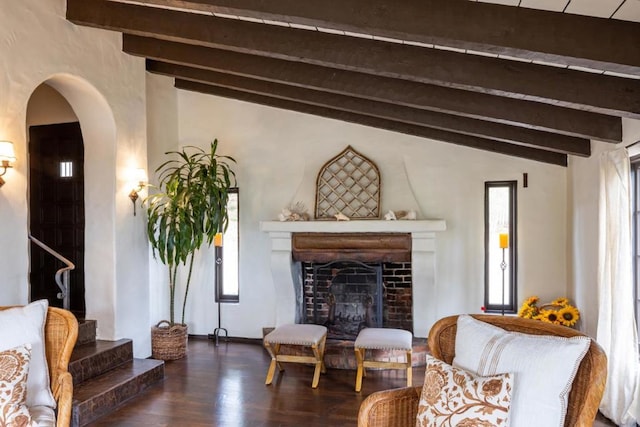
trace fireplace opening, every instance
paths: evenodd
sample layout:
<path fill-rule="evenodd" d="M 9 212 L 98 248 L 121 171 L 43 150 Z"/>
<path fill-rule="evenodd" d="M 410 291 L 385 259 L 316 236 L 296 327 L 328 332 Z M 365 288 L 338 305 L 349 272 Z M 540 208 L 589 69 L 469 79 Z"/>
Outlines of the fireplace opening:
<path fill-rule="evenodd" d="M 360 330 L 366 327 L 382 327 L 382 268 L 380 264 L 367 264 L 356 261 L 335 261 L 324 264 L 315 263 L 311 265 L 311 274 L 307 278 L 304 298 L 308 303 L 305 308 L 305 323 L 312 323 L 327 326 L 327 338 L 334 339 L 355 340 Z"/>
<path fill-rule="evenodd" d="M 324 325 L 328 328 L 327 338 L 353 341 L 363 327 L 384 327 L 405 329 L 413 332 L 411 272 L 411 262 L 371 262 L 347 261 L 342 260 L 325 263 L 302 262 L 303 284 L 303 322 Z"/>

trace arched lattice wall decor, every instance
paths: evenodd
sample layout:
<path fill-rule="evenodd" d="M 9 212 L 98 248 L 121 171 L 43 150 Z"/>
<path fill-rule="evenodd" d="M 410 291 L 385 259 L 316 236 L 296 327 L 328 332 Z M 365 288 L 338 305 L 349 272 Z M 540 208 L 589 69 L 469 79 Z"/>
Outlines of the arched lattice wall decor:
<path fill-rule="evenodd" d="M 373 162 L 349 146 L 344 151 L 327 162 L 321 169 L 317 177 L 316 190 L 316 204 L 315 215 L 316 219 L 334 218 L 336 214 L 340 213 L 350 218 L 379 218 L 379 210 L 381 186 L 379 170 Z"/>

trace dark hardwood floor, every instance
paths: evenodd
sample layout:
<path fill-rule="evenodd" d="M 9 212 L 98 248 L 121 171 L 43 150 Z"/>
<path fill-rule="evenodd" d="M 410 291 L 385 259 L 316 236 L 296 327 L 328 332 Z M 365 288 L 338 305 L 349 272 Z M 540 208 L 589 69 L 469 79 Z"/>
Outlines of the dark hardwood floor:
<path fill-rule="evenodd" d="M 94 422 L 91 426 L 261 426 L 267 427 L 286 426 L 312 427 L 319 426 L 356 426 L 358 409 L 363 399 L 374 391 L 406 386 L 405 372 L 398 370 L 370 371 L 364 380 L 361 393 L 354 392 L 355 370 L 328 369 L 326 374 L 321 375 L 319 386 L 316 390 L 311 388 L 313 367 L 296 364 L 284 364 L 285 371 L 282 375 L 277 372 L 272 385 L 266 387 L 264 383 L 270 359 L 262 345 L 252 343 L 221 342 L 216 347 L 213 341 L 202 338 L 190 338 L 187 358 L 166 363 L 164 381 L 147 389 L 144 393 L 128 402 L 117 411 Z M 422 384 L 424 377 L 424 367 L 416 367 L 413 371 L 414 385 Z"/>
<path fill-rule="evenodd" d="M 361 394 L 354 391 L 355 371 L 331 369 L 321 376 L 318 389 L 313 390 L 311 386 L 313 367 L 296 364 L 284 364 L 285 370 L 283 374 L 277 372 L 273 384 L 267 387 L 264 383 L 270 359 L 262 346 L 257 343 L 220 342 L 217 346 L 209 339 L 192 337 L 189 341 L 188 356 L 184 359 L 165 363 L 165 380 L 149 388 L 142 394 L 126 403 L 115 412 L 100 419 L 89 426 L 156 426 L 189 427 L 193 426 L 250 427 L 319 427 L 356 426 L 358 409 L 364 398 L 375 391 L 406 386 L 406 379 L 403 371 L 395 370 L 369 371 L 363 382 Z M 414 386 L 424 382 L 424 367 L 415 367 L 413 371 Z M 616 426 L 599 414 L 593 427 Z"/>

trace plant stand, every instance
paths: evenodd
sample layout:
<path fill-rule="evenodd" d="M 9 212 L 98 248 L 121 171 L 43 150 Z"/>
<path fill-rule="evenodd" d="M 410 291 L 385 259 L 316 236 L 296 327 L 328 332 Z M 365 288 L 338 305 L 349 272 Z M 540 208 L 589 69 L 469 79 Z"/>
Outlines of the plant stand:
<path fill-rule="evenodd" d="M 223 248 L 219 245 L 214 246 L 215 256 L 215 277 L 216 299 L 217 304 L 218 308 L 218 327 L 213 330 L 215 331 L 211 334 L 207 334 L 209 339 L 215 339 L 215 344 L 217 347 L 219 339 L 220 332 L 224 331 L 226 341 L 228 338 L 228 333 L 227 329 L 221 327 L 221 310 L 220 295 L 222 292 L 222 282 L 223 278 L 222 261 L 223 260 L 222 255 Z"/>

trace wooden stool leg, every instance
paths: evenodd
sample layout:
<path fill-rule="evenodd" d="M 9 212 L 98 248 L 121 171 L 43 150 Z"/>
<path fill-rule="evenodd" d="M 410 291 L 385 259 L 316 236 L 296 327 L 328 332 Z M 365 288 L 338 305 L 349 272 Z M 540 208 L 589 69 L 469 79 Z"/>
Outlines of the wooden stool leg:
<path fill-rule="evenodd" d="M 364 368 L 363 366 L 366 349 L 355 348 L 355 353 L 357 364 L 357 371 L 355 389 L 356 392 L 360 392 L 362 384 L 362 379 L 364 372 Z"/>
<path fill-rule="evenodd" d="M 411 387 L 412 385 L 412 351 L 410 350 L 406 352 L 407 373 L 407 387 Z"/>
<path fill-rule="evenodd" d="M 315 365 L 314 374 L 312 384 L 312 388 L 317 388 L 322 367 L 323 364 L 321 356 L 317 345 L 313 345 L 312 350 L 316 360 Z"/>
<path fill-rule="evenodd" d="M 281 344 L 277 343 L 274 347 L 275 347 L 274 353 L 275 355 L 276 361 L 278 368 L 279 372 L 285 371 L 284 370 L 284 368 L 278 359 L 278 356 L 280 352 Z"/>
<path fill-rule="evenodd" d="M 319 348 L 319 354 L 321 362 L 321 371 L 322 373 L 326 373 L 326 367 L 324 361 L 324 356 L 326 345 L 326 333 L 320 341 Z"/>
<path fill-rule="evenodd" d="M 265 342 L 265 344 L 264 345 L 271 357 L 271 361 L 268 369 L 267 376 L 265 382 L 266 385 L 270 385 L 272 382 L 274 376 L 277 360 L 277 349 L 275 353 L 274 352 L 270 344 L 270 343 Z"/>

